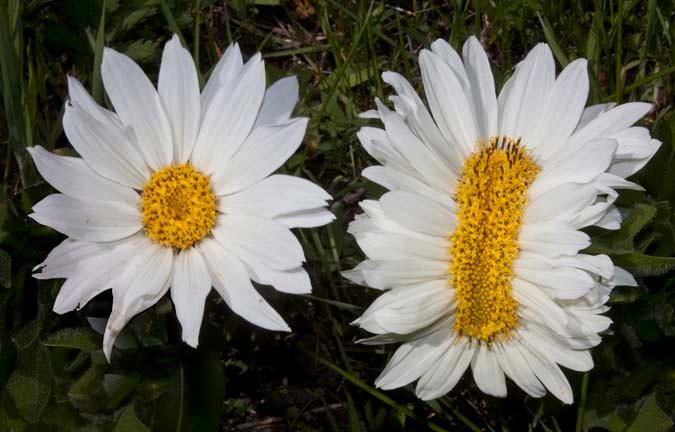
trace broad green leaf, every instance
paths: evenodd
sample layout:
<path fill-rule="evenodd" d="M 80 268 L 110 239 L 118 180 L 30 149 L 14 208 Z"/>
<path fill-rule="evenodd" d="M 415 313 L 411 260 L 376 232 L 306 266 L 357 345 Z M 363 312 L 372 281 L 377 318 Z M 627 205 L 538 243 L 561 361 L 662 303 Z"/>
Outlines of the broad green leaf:
<path fill-rule="evenodd" d="M 668 431 L 673 424 L 673 422 L 663 410 L 658 406 L 656 399 L 656 394 L 652 393 L 643 403 L 637 416 L 627 429 L 624 432 L 641 432 L 645 431 L 658 432 L 663 432 Z"/>
<path fill-rule="evenodd" d="M 130 405 L 124 409 L 113 431 L 114 432 L 150 432 L 150 429 L 143 423 L 139 420 L 134 411 L 133 405 Z"/>
<path fill-rule="evenodd" d="M 625 269 L 638 276 L 655 276 L 664 274 L 674 269 L 675 269 L 675 257 L 671 257 L 651 256 L 635 252 L 624 254 L 614 256 L 613 260 L 616 264 Z"/>
<path fill-rule="evenodd" d="M 104 375 L 103 384 L 102 382 L 103 388 L 108 397 L 105 404 L 106 408 L 111 410 L 117 407 L 134 389 L 140 381 L 139 375 L 134 373 L 134 374 L 123 375 L 117 374 L 108 374 Z"/>
<path fill-rule="evenodd" d="M 51 394 L 52 388 L 52 377 L 49 354 L 46 348 L 39 343 L 35 343 L 21 353 L 19 366 L 11 376 L 7 384 L 7 390 L 11 396 L 20 415 L 29 422 L 33 423 L 39 420 Z"/>
<path fill-rule="evenodd" d="M 83 327 L 76 328 L 68 328 L 62 329 L 47 337 L 43 342 L 44 345 L 56 347 L 63 347 L 76 349 L 87 352 L 97 351 L 101 349 L 102 339 L 97 333 L 90 329 Z"/>

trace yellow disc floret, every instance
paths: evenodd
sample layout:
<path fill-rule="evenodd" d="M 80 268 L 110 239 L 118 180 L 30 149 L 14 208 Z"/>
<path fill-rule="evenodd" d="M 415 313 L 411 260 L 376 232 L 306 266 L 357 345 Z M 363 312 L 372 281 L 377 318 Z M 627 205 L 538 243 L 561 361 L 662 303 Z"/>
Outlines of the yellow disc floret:
<path fill-rule="evenodd" d="M 189 248 L 208 234 L 214 226 L 216 218 L 216 200 L 211 188 L 209 178 L 195 169 L 191 164 L 184 164 L 166 167 L 154 173 L 144 187 L 141 196 L 142 219 L 145 235 L 153 241 L 168 247 L 183 249 Z"/>
<path fill-rule="evenodd" d="M 458 208 L 458 225 L 451 237 L 451 281 L 455 288 L 457 306 L 454 327 L 455 332 L 479 341 L 490 343 L 498 336 L 506 337 L 518 325 L 517 303 L 511 292 L 512 266 L 519 253 L 518 234 L 527 202 L 527 190 L 541 169 L 525 151 L 518 141 L 503 137 L 493 137 L 488 142 L 480 143 L 479 150 L 468 157 L 464 163 L 456 196 Z"/>

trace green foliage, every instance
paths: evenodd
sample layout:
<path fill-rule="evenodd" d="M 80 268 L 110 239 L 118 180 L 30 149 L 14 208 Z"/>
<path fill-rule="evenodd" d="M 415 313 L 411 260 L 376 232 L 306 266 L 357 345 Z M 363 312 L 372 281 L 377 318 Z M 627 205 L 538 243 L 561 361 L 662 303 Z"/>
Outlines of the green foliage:
<path fill-rule="evenodd" d="M 672 428 L 675 411 L 675 120 L 673 105 L 675 14 L 673 2 L 616 0 L 476 0 L 428 1 L 252 0 L 0 0 L 0 181 L 0 430 L 164 431 L 259 430 L 263 427 L 302 431 L 543 430 L 665 431 Z M 590 103 L 646 100 L 656 106 L 643 122 L 663 144 L 651 162 L 633 179 L 646 189 L 623 193 L 618 203 L 625 219 L 620 231 L 589 230 L 594 242 L 588 252 L 606 254 L 638 277 L 639 287 L 616 287 L 611 298 L 613 326 L 593 352 L 596 368 L 584 375 L 567 372 L 575 392 L 575 405 L 567 408 L 551 398 L 530 399 L 513 385 L 505 401 L 484 396 L 467 377 L 447 396 L 427 403 L 416 400 L 410 388 L 383 393 L 371 385 L 391 354 L 391 348 L 361 346 L 353 343 L 364 335 L 349 325 L 377 293 L 348 284 L 338 273 L 363 259 L 352 238 L 343 234 L 361 199 L 380 196 L 382 189 L 360 177 L 361 170 L 373 162 L 356 141 L 355 132 L 367 122 L 357 114 L 373 107 L 373 98 L 392 94 L 379 77 L 384 70 L 399 70 L 420 90 L 417 53 L 441 36 L 458 48 L 470 33 L 479 36 L 490 57 L 499 87 L 535 42 L 548 41 L 560 65 L 579 57 L 588 57 L 591 82 Z M 282 296 L 263 286 L 260 292 L 287 318 L 295 333 L 283 336 L 258 329 L 231 313 L 215 294 L 208 298 L 198 350 L 180 342 L 180 328 L 169 298 L 132 320 L 119 338 L 110 365 L 103 358 L 100 334 L 111 308 L 110 294 L 101 294 L 81 310 L 60 317 L 50 311 L 61 282 L 34 280 L 30 272 L 63 237 L 27 219 L 31 206 L 53 191 L 38 178 L 24 147 L 37 144 L 63 154 L 72 154 L 61 128 L 67 74 L 78 77 L 100 103 L 106 103 L 100 76 L 102 49 L 108 45 L 135 58 L 155 80 L 162 46 L 175 31 L 192 51 L 205 78 L 229 42 L 238 41 L 245 55 L 263 52 L 270 82 L 292 73 L 300 77 L 301 101 L 295 112 L 311 119 L 303 148 L 282 168 L 284 172 L 309 178 L 325 187 L 335 199 L 331 207 L 338 220 L 324 228 L 299 230 L 314 288 L 312 296 Z"/>

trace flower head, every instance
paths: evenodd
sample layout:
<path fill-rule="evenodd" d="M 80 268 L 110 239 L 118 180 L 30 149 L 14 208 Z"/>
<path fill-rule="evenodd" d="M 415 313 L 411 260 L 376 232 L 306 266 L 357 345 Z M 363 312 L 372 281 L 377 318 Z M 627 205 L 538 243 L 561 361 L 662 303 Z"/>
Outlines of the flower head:
<path fill-rule="evenodd" d="M 236 314 L 265 329 L 289 331 L 289 327 L 255 290 L 250 279 L 287 293 L 310 293 L 310 281 L 302 266 L 304 260 L 303 249 L 289 228 L 321 226 L 335 218 L 325 207 L 330 195 L 309 181 L 285 175 L 271 175 L 298 149 L 305 132 L 307 119 L 289 117 L 299 96 L 296 78 L 280 79 L 266 91 L 264 63 L 258 53 L 244 64 L 237 44 L 230 46 L 217 64 L 201 94 L 194 62 L 175 35 L 164 48 L 157 90 L 134 61 L 110 48 L 103 52 L 102 79 L 115 113 L 97 105 L 76 79 L 68 78 L 70 100 L 66 104 L 63 123 L 66 136 L 81 158 L 57 156 L 39 147 L 29 148 L 40 174 L 61 193 L 50 195 L 34 206 L 31 218 L 68 236 L 38 267 L 37 279 L 66 278 L 53 307 L 56 312 L 64 313 L 80 307 L 102 291 L 113 289 L 113 308 L 104 335 L 104 352 L 109 359 L 116 336 L 131 318 L 151 306 L 170 289 L 185 343 L 197 347 L 206 296 L 213 286 Z"/>
<path fill-rule="evenodd" d="M 393 112 L 381 103 L 363 115 L 381 120 L 385 128 L 363 127 L 358 135 L 363 147 L 382 165 L 366 168 L 362 175 L 390 190 L 379 199 L 362 201 L 363 213 L 349 227 L 368 259 L 344 275 L 359 284 L 386 291 L 354 323 L 377 336 L 361 341 L 368 344 L 402 343 L 376 382 L 381 389 L 397 388 L 418 380 L 415 393 L 422 399 L 434 399 L 450 391 L 470 366 L 476 383 L 485 394 L 506 396 L 506 375 L 531 396 L 542 397 L 547 390 L 566 403 L 572 403 L 572 390 L 559 366 L 586 372 L 594 366 L 589 349 L 601 342 L 599 334 L 611 325 L 605 304 L 614 285 L 636 284 L 630 274 L 614 265 L 608 256 L 579 253 L 590 244 L 588 235 L 579 230 L 592 225 L 617 230 L 622 219 L 614 204 L 618 189 L 641 189 L 625 179 L 646 164 L 660 146 L 644 128 L 631 126 L 651 109 L 649 103 L 603 104 L 584 108 L 589 88 L 586 59 L 573 60 L 556 78 L 554 61 L 548 45 L 538 44 L 518 66 L 497 97 L 488 59 L 478 40 L 472 37 L 464 44 L 463 59 L 444 41 L 438 40 L 419 57 L 429 111 L 406 79 L 389 71 L 382 78 L 396 89 Z"/>

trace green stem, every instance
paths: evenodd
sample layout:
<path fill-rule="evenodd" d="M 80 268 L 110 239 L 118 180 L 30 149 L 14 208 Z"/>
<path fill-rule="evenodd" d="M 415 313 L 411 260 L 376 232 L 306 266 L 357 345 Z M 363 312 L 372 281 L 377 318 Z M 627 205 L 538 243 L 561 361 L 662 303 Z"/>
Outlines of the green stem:
<path fill-rule="evenodd" d="M 576 427 L 576 432 L 582 432 L 586 401 L 590 374 L 587 371 L 583 376 L 582 385 L 579 404 L 578 409 Z"/>

